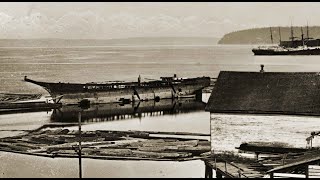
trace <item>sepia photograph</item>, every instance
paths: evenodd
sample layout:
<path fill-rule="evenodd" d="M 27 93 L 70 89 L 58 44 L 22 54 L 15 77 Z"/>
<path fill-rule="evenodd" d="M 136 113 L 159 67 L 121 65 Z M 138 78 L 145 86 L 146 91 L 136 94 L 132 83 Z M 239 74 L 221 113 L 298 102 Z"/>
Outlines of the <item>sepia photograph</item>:
<path fill-rule="evenodd" d="M 0 2 L 0 178 L 320 178 L 320 119 L 320 70 L 320 2 Z"/>

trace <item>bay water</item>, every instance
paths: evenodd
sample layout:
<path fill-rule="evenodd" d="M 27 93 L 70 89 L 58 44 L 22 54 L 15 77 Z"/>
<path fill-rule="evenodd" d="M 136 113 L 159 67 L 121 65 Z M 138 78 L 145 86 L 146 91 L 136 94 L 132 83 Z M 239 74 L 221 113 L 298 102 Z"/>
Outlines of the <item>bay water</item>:
<path fill-rule="evenodd" d="M 138 76 L 141 75 L 142 80 L 158 79 L 162 76 L 172 76 L 176 73 L 178 77 L 190 77 L 209 76 L 213 78 L 217 77 L 220 71 L 260 71 L 260 64 L 264 64 L 264 71 L 284 72 L 288 71 L 309 72 L 318 72 L 320 68 L 320 58 L 316 56 L 254 56 L 251 50 L 253 46 L 249 45 L 158 45 L 149 46 L 84 46 L 62 47 L 0 47 L 0 93 L 42 93 L 45 97 L 49 95 L 45 90 L 38 86 L 23 81 L 24 75 L 33 80 L 52 82 L 74 82 L 78 83 L 116 81 L 137 81 Z M 200 160 L 184 162 L 122 161 L 83 159 L 83 177 L 204 177 L 204 163 Z M 166 131 L 205 133 L 210 133 L 210 112 L 205 112 L 204 108 L 184 113 L 173 113 L 151 116 L 136 117 L 114 121 L 92 121 L 83 125 L 83 130 L 131 130 Z M 0 152 L 0 177 L 78 177 L 78 159 L 51 158 L 37 157 L 4 152 Z M 53 122 L 51 118 L 53 111 L 35 112 L 8 114 L 0 114 L 0 137 L 12 136 Z M 204 94 L 204 101 L 208 100 L 209 94 Z"/>

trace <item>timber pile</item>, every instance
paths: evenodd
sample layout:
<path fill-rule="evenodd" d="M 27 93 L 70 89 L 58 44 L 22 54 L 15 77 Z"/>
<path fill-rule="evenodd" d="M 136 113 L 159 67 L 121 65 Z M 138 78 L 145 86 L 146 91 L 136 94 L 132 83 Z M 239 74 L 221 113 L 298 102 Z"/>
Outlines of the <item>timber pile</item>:
<path fill-rule="evenodd" d="M 0 103 L 5 103 L 21 101 L 33 100 L 40 99 L 42 95 L 43 94 L 20 94 L 4 93 L 0 93 Z"/>
<path fill-rule="evenodd" d="M 183 161 L 187 160 L 198 159 L 202 157 L 210 151 L 210 142 L 207 140 L 199 139 L 164 137 L 156 137 L 150 136 L 150 133 L 141 131 L 86 131 L 81 133 L 81 156 L 87 158 L 110 159 L 141 160 L 164 160 Z M 6 151 L 26 154 L 50 157 L 78 157 L 79 147 L 78 149 L 79 135 L 78 131 L 59 128 L 60 129 L 42 129 L 38 131 L 34 131 L 27 134 L 13 137 L 8 137 L 0 139 L 0 151 Z"/>

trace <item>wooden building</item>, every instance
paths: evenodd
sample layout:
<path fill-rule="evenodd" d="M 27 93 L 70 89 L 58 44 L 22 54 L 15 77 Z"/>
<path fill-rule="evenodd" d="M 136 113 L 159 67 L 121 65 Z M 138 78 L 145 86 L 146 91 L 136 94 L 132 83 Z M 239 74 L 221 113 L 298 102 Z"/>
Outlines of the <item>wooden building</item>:
<path fill-rule="evenodd" d="M 211 141 L 212 158 L 205 160 L 207 166 L 206 177 L 212 177 L 212 171 L 207 168 L 215 169 L 217 174 L 216 177 L 246 177 L 273 177 L 274 173 L 287 173 L 304 175 L 308 174 L 307 166 L 311 165 L 318 166 L 320 161 L 314 158 L 320 155 L 320 151 L 316 148 L 320 146 L 320 138 L 315 138 L 320 133 L 320 120 L 318 117 L 320 114 L 320 73 L 316 72 L 265 72 L 262 65 L 260 72 L 247 72 L 221 71 L 216 82 L 205 111 L 210 111 Z M 288 166 L 283 171 L 282 166 Z M 315 161 L 307 161 L 311 159 Z"/>

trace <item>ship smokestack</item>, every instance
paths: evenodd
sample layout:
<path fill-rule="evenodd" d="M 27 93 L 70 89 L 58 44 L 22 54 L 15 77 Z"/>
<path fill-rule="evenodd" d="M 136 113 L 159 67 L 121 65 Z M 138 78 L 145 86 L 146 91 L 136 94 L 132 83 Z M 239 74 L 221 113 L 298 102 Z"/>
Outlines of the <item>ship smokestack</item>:
<path fill-rule="evenodd" d="M 263 64 L 259 66 L 261 67 L 260 72 L 263 73 L 264 72 L 264 68 L 263 70 L 264 66 Z"/>

